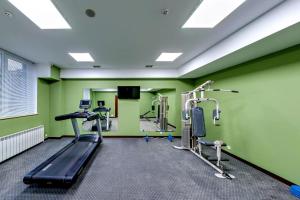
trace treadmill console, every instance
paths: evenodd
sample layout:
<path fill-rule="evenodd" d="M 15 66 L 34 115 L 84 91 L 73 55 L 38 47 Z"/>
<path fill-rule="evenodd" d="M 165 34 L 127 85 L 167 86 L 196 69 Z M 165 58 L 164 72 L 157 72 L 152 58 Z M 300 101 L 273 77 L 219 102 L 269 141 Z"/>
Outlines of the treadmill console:
<path fill-rule="evenodd" d="M 91 103 L 92 105 L 91 100 L 80 100 L 80 103 L 79 108 L 82 109 L 87 110 L 91 108 Z"/>
<path fill-rule="evenodd" d="M 80 109 L 84 109 L 84 111 L 80 111 L 63 115 L 57 116 L 55 118 L 56 121 L 58 121 L 70 119 L 83 118 L 87 120 L 87 121 L 91 121 L 97 119 L 99 119 L 99 114 L 93 112 L 89 112 L 88 109 L 91 108 L 91 100 L 81 100 L 80 103 L 79 107 Z"/>

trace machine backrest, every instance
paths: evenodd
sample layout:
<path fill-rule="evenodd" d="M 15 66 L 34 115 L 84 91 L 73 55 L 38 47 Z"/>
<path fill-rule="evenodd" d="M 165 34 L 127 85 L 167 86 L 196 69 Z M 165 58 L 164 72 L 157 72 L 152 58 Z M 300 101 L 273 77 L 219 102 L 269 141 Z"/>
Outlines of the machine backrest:
<path fill-rule="evenodd" d="M 193 107 L 191 111 L 192 129 L 192 135 L 198 137 L 205 137 L 206 135 L 205 123 L 204 116 L 204 112 L 202 107 Z"/>
<path fill-rule="evenodd" d="M 97 100 L 97 105 L 100 107 L 104 107 L 105 105 L 105 101 L 103 100 L 99 100 L 98 102 Z"/>
<path fill-rule="evenodd" d="M 111 108 L 102 107 L 98 107 L 94 109 L 93 108 L 93 112 L 110 112 Z"/>

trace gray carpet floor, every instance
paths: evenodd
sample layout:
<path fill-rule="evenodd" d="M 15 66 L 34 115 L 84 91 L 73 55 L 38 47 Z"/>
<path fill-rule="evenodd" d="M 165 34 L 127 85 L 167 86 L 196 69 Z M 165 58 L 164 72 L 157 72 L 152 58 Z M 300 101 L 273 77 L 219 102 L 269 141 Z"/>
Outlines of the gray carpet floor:
<path fill-rule="evenodd" d="M 147 120 L 145 119 L 140 119 L 140 130 L 145 131 L 159 131 L 160 129 L 159 124 L 154 123 L 155 119 L 156 118 L 151 118 Z M 168 126 L 168 132 L 173 132 L 177 130 L 174 127 L 170 126 Z"/>
<path fill-rule="evenodd" d="M 68 143 L 71 139 L 66 138 L 58 140 L 50 139 L 43 143 L 5 162 L 0 165 L 0 200 L 6 199 L 51 200 L 57 200 L 61 199 L 68 200 L 88 200 L 92 199 L 99 200 L 113 200 L 122 199 L 135 200 L 140 199 L 153 200 L 158 199 L 165 200 L 212 200 L 216 199 L 233 200 L 255 199 L 264 200 L 278 199 L 282 200 L 295 199 L 289 193 L 288 186 L 241 162 L 233 158 L 230 158 L 230 163 L 226 163 L 227 168 L 238 178 L 233 180 L 219 179 L 214 176 L 214 171 L 199 159 L 187 151 L 182 151 L 172 148 L 173 143 L 179 143 L 179 139 L 172 143 L 168 142 L 166 139 L 156 138 L 147 143 L 141 138 L 116 139 L 110 138 L 105 138 L 105 141 L 97 151 L 92 160 L 74 185 L 68 189 L 33 186 L 26 186 L 22 181 L 24 174 L 31 170 Z"/>

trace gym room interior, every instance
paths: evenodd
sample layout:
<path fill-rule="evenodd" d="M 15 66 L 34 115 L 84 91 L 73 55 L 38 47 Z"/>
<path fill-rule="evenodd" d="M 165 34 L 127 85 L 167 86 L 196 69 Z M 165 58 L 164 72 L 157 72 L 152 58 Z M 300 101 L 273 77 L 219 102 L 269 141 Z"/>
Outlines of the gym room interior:
<path fill-rule="evenodd" d="M 294 88 L 300 86 L 300 0 L 84 0 L 0 0 L 0 199 L 7 200 L 23 199 L 38 200 L 44 199 L 101 200 L 155 200 L 220 200 L 243 200 L 300 199 L 300 161 L 299 157 L 300 125 L 300 93 Z"/>

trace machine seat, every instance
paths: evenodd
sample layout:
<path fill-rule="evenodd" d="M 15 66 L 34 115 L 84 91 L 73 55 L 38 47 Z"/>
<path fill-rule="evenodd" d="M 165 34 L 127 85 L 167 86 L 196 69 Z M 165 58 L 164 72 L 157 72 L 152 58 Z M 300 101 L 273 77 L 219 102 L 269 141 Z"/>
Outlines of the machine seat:
<path fill-rule="evenodd" d="M 198 141 L 203 145 L 208 146 L 215 146 L 214 142 L 210 141 L 202 140 Z M 224 142 L 222 145 L 223 146 L 227 146 Z"/>

